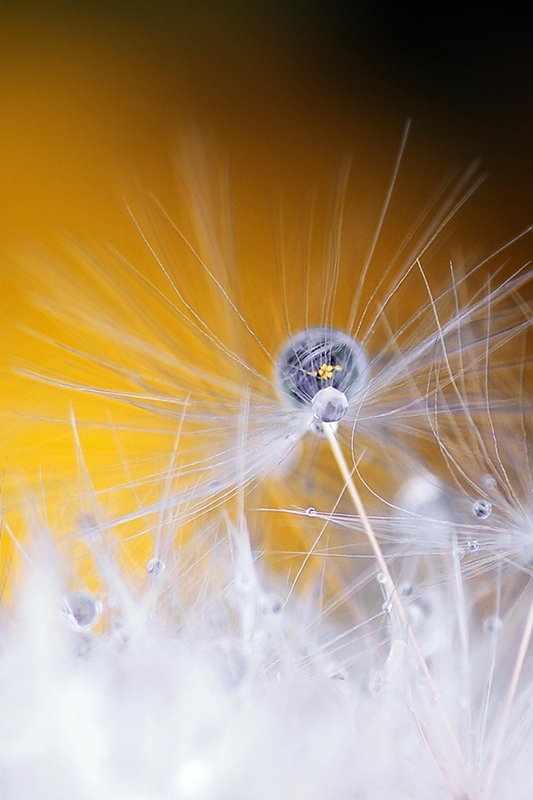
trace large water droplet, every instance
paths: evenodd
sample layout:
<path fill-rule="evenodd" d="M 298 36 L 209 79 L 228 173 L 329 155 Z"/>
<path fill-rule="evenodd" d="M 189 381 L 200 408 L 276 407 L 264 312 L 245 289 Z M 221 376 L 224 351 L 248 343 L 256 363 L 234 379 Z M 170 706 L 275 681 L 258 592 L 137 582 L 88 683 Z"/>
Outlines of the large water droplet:
<path fill-rule="evenodd" d="M 276 368 L 276 379 L 281 394 L 294 406 L 310 406 L 315 396 L 323 389 L 334 389 L 345 396 L 348 404 L 367 386 L 369 375 L 369 361 L 363 349 L 351 336 L 339 329 L 328 327 L 312 327 L 297 334 L 289 339 L 278 358 Z M 326 419 L 315 414 L 321 421 L 335 421 L 332 419 Z"/>

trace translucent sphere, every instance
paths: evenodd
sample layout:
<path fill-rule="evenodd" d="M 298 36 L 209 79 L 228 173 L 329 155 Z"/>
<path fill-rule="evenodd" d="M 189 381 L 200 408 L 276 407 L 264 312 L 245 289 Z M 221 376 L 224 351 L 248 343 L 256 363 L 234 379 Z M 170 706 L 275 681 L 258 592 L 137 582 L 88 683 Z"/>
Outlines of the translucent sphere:
<path fill-rule="evenodd" d="M 336 422 L 343 418 L 348 410 L 349 404 L 345 394 L 331 386 L 319 391 L 313 398 L 311 405 L 314 416 L 322 422 Z"/>
<path fill-rule="evenodd" d="M 485 519 L 489 517 L 492 511 L 492 504 L 488 501 L 484 499 L 479 499 L 473 504 L 472 510 L 475 516 L 479 519 Z"/>
<path fill-rule="evenodd" d="M 162 574 L 166 567 L 164 561 L 156 557 L 154 557 L 147 562 L 146 568 L 146 572 L 151 575 L 157 576 Z"/>
<path fill-rule="evenodd" d="M 347 405 L 367 386 L 369 377 L 369 361 L 363 349 L 351 336 L 339 329 L 328 327 L 313 327 L 300 332 L 287 341 L 277 360 L 276 371 L 276 379 L 280 394 L 294 406 L 310 406 L 317 394 L 327 389 L 333 389 L 345 398 Z M 323 421 L 335 421 L 344 416 L 345 411 L 339 416 L 327 420 L 315 413 L 315 416 Z M 337 413 L 340 413 L 341 402 L 337 396 Z M 318 401 L 320 408 L 325 400 Z"/>
<path fill-rule="evenodd" d="M 102 603 L 87 591 L 74 591 L 65 596 L 63 600 L 63 614 L 68 624 L 76 629 L 90 629 L 99 621 L 102 611 Z"/>

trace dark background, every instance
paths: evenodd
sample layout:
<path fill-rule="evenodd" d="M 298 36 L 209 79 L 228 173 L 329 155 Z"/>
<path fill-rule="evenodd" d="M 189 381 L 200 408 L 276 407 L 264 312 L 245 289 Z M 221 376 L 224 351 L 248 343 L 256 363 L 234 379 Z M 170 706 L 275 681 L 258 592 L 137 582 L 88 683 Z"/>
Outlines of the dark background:
<path fill-rule="evenodd" d="M 0 6 L 0 46 L 16 37 L 45 41 L 47 36 L 70 36 L 108 53 L 114 49 L 125 74 L 130 68 L 128 61 L 135 54 L 136 70 L 131 69 L 132 81 L 146 81 L 146 92 L 163 106 L 178 108 L 184 96 L 176 91 L 175 78 L 194 87 L 190 93 L 202 97 L 202 87 L 207 87 L 201 117 L 236 116 L 248 105 L 248 116 L 259 119 L 265 107 L 280 118 L 289 113 L 331 114 L 348 125 L 360 115 L 378 122 L 377 127 L 391 129 L 391 138 L 398 142 L 405 119 L 413 117 L 413 129 L 446 158 L 466 165 L 478 157 L 490 176 L 491 196 L 519 230 L 533 220 L 533 114 L 531 108 L 533 84 L 532 26 L 527 6 L 412 2 L 342 2 L 338 0 L 277 0 L 221 2 L 205 0 L 65 2 L 2 2 Z M 8 80 L 16 52 L 0 58 L 0 79 Z M 21 63 L 28 57 L 22 46 Z M 150 74 L 159 78 L 150 85 Z"/>

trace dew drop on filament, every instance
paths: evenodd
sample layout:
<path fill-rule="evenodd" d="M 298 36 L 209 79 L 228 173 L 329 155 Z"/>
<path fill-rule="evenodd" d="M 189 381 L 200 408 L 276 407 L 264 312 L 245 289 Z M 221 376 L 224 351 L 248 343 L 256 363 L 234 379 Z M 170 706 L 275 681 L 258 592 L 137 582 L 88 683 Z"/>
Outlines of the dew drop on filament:
<path fill-rule="evenodd" d="M 151 575 L 156 576 L 161 575 L 165 568 L 165 562 L 158 558 L 153 558 L 148 561 L 146 568 L 146 572 Z"/>
<path fill-rule="evenodd" d="M 102 609 L 102 604 L 91 593 L 84 591 L 74 591 L 65 596 L 63 600 L 63 615 L 67 623 L 72 627 L 78 630 L 83 629 L 90 629 L 94 627 L 101 617 Z"/>
<path fill-rule="evenodd" d="M 472 510 L 475 516 L 479 519 L 485 519 L 489 517 L 491 513 L 492 509 L 492 504 L 488 501 L 484 499 L 479 499 L 473 504 Z"/>
<path fill-rule="evenodd" d="M 320 421 L 326 423 L 338 422 L 343 418 L 348 410 L 349 405 L 345 394 L 332 386 L 319 390 L 313 398 L 311 405 L 314 416 Z"/>

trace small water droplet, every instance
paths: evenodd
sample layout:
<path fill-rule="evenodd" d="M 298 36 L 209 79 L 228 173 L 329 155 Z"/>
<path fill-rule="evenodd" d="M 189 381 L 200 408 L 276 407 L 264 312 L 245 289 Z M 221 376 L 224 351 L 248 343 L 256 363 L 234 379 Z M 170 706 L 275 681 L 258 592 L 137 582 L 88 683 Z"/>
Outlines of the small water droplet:
<path fill-rule="evenodd" d="M 76 591 L 70 593 L 63 598 L 63 615 L 68 624 L 75 629 L 89 629 L 95 626 L 99 620 L 102 612 L 102 604 L 88 592 L 84 591 Z"/>
<path fill-rule="evenodd" d="M 160 575 L 165 570 L 166 566 L 163 560 L 155 557 L 148 561 L 146 568 L 146 572 L 151 575 L 156 576 Z"/>
<path fill-rule="evenodd" d="M 379 583 L 384 584 L 387 582 L 387 578 L 385 574 L 380 572 L 380 573 L 377 574 L 377 579 Z"/>
<path fill-rule="evenodd" d="M 316 508 L 312 507 L 308 507 L 305 512 L 307 516 L 315 516 L 316 514 Z"/>
<path fill-rule="evenodd" d="M 328 423 L 337 422 L 345 416 L 348 410 L 349 404 L 345 394 L 332 386 L 327 387 L 318 391 L 313 398 L 311 405 L 314 416 L 320 421 L 324 423 Z"/>
<path fill-rule="evenodd" d="M 326 438 L 325 434 L 324 425 L 321 421 L 316 418 L 313 418 L 309 425 L 309 429 L 315 434 L 322 438 Z M 330 426 L 335 432 L 338 426 L 338 423 L 330 423 Z"/>
<path fill-rule="evenodd" d="M 470 553 L 471 552 L 472 553 L 478 551 L 480 546 L 478 541 L 476 540 L 472 540 L 467 543 L 467 547 Z"/>
<path fill-rule="evenodd" d="M 393 605 L 391 601 L 387 601 L 383 603 L 382 608 L 383 612 L 390 614 L 392 610 L 393 606 Z"/>
<path fill-rule="evenodd" d="M 491 513 L 492 509 L 492 504 L 488 501 L 481 498 L 476 501 L 473 505 L 472 510 L 475 516 L 479 519 L 485 519 L 489 517 Z"/>

